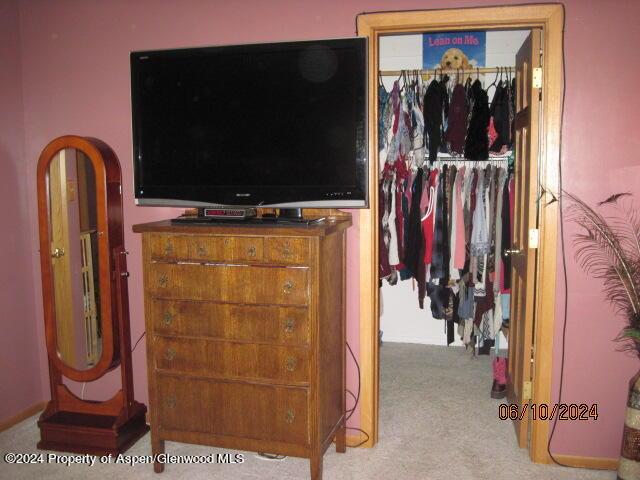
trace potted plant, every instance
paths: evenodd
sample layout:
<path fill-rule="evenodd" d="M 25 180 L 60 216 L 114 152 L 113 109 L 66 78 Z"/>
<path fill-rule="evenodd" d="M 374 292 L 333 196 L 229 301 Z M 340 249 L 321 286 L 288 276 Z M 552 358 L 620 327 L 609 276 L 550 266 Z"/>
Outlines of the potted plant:
<path fill-rule="evenodd" d="M 583 228 L 574 236 L 575 256 L 579 264 L 588 274 L 603 280 L 605 294 L 618 313 L 626 319 L 625 325 L 615 339 L 620 343 L 620 351 L 629 351 L 640 357 L 640 213 L 634 209 L 632 204 L 627 202 L 631 193 L 618 193 L 597 204 L 599 212 L 574 195 L 564 192 L 564 197 L 569 200 L 568 218 Z M 637 479 L 640 469 L 640 429 L 632 427 L 640 424 L 640 371 L 630 381 L 626 415 L 618 474 L 618 479 L 624 480 Z M 599 213 L 604 210 L 611 213 Z"/>

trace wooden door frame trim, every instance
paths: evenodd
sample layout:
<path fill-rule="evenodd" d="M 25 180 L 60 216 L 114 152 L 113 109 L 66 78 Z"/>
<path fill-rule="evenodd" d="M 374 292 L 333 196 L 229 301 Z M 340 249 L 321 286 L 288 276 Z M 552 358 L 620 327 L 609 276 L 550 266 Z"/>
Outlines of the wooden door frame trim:
<path fill-rule="evenodd" d="M 377 82 L 379 37 L 384 34 L 479 29 L 520 29 L 541 28 L 543 32 L 543 78 L 539 159 L 539 176 L 546 191 L 557 192 L 559 184 L 559 164 L 563 86 L 563 45 L 564 7 L 560 4 L 530 4 L 514 6 L 372 13 L 359 15 L 357 19 L 358 35 L 369 38 L 369 76 L 368 80 L 369 136 L 369 188 L 370 208 L 360 212 L 360 308 L 361 426 L 370 436 L 365 446 L 372 447 L 378 442 L 379 380 L 379 348 L 378 225 L 378 197 Z M 538 209 L 540 237 L 536 274 L 537 288 L 535 296 L 535 321 L 534 342 L 536 349 L 534 361 L 532 403 L 551 403 L 552 375 L 552 357 L 555 311 L 555 297 L 558 221 L 559 217 L 558 201 Z M 547 451 L 550 422 L 537 420 L 532 422 L 531 440 L 529 448 L 531 459 L 537 463 L 552 463 Z"/>

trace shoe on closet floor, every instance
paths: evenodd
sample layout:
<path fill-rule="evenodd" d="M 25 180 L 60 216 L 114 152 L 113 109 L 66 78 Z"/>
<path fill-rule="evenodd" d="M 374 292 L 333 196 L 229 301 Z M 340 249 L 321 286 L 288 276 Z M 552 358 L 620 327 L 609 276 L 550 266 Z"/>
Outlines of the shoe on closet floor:
<path fill-rule="evenodd" d="M 502 384 L 500 384 L 495 380 L 493 380 L 493 383 L 490 395 L 492 399 L 501 399 L 506 397 L 506 385 Z"/>
<path fill-rule="evenodd" d="M 494 359 L 492 364 L 493 370 L 493 382 L 490 397 L 496 399 L 503 399 L 506 395 L 506 358 L 502 357 L 498 357 Z"/>

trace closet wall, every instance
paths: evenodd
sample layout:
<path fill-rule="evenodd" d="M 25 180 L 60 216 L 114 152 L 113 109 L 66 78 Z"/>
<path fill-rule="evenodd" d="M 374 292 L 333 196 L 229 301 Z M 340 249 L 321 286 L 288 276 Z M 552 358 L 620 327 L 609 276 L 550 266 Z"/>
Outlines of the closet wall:
<path fill-rule="evenodd" d="M 446 337 L 443 320 L 434 319 L 430 311 L 429 300 L 425 298 L 425 307 L 422 311 L 418 305 L 417 285 L 411 280 L 400 281 L 393 286 L 384 281 L 381 290 L 381 310 L 380 327 L 383 332 L 383 341 L 440 345 L 446 345 Z M 414 35 L 399 35 L 382 37 L 380 43 L 380 69 L 385 70 L 422 69 L 422 34 Z M 486 35 L 486 66 L 515 66 L 515 55 L 527 36 L 529 31 L 511 31 L 488 31 Z M 391 90 L 395 78 L 391 77 L 382 77 L 386 89 Z M 494 74 L 486 74 L 485 86 L 493 82 Z M 501 348 L 506 346 L 506 340 L 501 337 Z M 457 335 L 455 345 L 463 345 Z M 489 94 L 490 100 L 495 90 L 491 88 Z"/>

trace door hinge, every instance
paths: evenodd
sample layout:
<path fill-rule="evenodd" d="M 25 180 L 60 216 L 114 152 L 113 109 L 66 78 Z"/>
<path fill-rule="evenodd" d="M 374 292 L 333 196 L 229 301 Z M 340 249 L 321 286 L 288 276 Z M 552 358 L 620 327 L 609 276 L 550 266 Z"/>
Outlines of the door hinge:
<path fill-rule="evenodd" d="M 533 69 L 533 88 L 537 88 L 538 89 L 542 88 L 542 69 L 541 67 L 537 67 Z"/>
<path fill-rule="evenodd" d="M 537 249 L 539 245 L 539 230 L 535 228 L 531 228 L 533 229 L 529 229 L 528 242 L 528 248 L 533 249 Z"/>
<path fill-rule="evenodd" d="M 531 400 L 532 392 L 532 382 L 530 381 L 525 381 L 524 383 L 523 381 L 522 392 L 522 399 L 521 397 L 522 402 L 525 402 Z"/>

